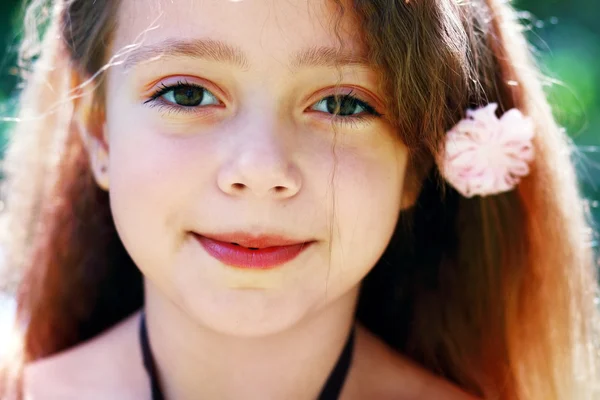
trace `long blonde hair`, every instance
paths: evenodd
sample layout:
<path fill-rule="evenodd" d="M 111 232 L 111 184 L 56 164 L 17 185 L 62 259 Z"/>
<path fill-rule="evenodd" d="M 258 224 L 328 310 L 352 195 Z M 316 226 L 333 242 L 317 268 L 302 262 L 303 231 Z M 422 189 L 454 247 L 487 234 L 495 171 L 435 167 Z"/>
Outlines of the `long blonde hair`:
<path fill-rule="evenodd" d="M 380 68 L 389 101 L 389 115 L 410 150 L 413 184 L 423 187 L 416 206 L 403 214 L 386 254 L 365 280 L 356 316 L 391 345 L 424 366 L 473 393 L 491 399 L 599 399 L 598 312 L 594 304 L 597 287 L 584 212 L 571 160 L 572 146 L 554 120 L 513 8 L 503 0 L 355 0 L 348 2 L 334 0 L 341 14 L 351 12 L 358 20 L 373 63 Z M 34 28 L 41 9 L 49 10 L 49 25 L 21 99 L 20 121 L 13 133 L 4 168 L 6 175 L 2 219 L 8 266 L 18 273 L 18 317 L 23 330 L 16 366 L 59 352 L 101 332 L 142 305 L 141 275 L 125 251 L 114 228 L 106 193 L 96 187 L 90 172 L 88 157 L 73 121 L 73 75 L 97 78 L 97 109 L 103 108 L 102 72 L 108 66 L 105 52 L 116 23 L 118 0 L 60 0 L 51 8 L 48 1 L 34 0 L 28 10 Z M 536 121 L 535 159 L 530 176 L 512 193 L 487 198 L 465 199 L 439 181 L 433 162 L 445 131 L 461 118 L 465 109 L 495 101 L 503 112 L 516 106 Z M 24 55 L 37 43 L 37 30 L 32 28 L 24 43 Z"/>

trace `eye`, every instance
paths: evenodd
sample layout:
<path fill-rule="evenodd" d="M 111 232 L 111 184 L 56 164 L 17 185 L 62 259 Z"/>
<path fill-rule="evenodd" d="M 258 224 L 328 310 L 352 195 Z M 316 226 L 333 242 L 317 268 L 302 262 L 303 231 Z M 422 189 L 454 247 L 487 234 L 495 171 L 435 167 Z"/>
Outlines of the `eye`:
<path fill-rule="evenodd" d="M 220 101 L 209 91 L 205 88 L 199 85 L 181 82 L 176 83 L 178 84 L 170 85 L 162 85 L 159 90 L 150 97 L 145 103 L 149 103 L 159 101 L 167 105 L 175 107 L 188 108 L 215 105 L 219 105 Z"/>
<path fill-rule="evenodd" d="M 371 115 L 380 116 L 370 104 L 355 97 L 350 94 L 345 95 L 332 95 L 324 98 L 315 104 L 312 108 L 313 110 L 328 113 L 338 117 L 355 117 L 366 113 Z"/>
<path fill-rule="evenodd" d="M 218 103 L 214 95 L 204 88 L 196 86 L 191 86 L 181 85 L 170 90 L 161 96 L 167 101 L 181 106 L 192 107 L 209 104 L 212 102 Z"/>

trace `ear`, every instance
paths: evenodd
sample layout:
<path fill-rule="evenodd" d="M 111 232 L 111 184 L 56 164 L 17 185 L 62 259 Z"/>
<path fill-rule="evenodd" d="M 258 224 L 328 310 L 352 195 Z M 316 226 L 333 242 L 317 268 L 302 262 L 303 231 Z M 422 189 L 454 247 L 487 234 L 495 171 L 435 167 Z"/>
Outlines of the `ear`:
<path fill-rule="evenodd" d="M 415 204 L 420 192 L 421 186 L 420 182 L 417 182 L 417 179 L 414 178 L 414 175 L 410 176 L 407 170 L 407 177 L 406 175 L 402 193 L 400 209 L 403 210 L 410 208 Z"/>
<path fill-rule="evenodd" d="M 405 210 L 414 206 L 420 194 L 425 179 L 433 166 L 433 161 L 424 157 L 418 157 L 414 155 L 409 156 L 409 157 L 405 171 L 405 176 L 401 201 L 401 210 Z"/>
<path fill-rule="evenodd" d="M 71 89 L 75 97 L 73 115 L 73 122 L 80 136 L 81 140 L 88 155 L 91 169 L 95 180 L 98 186 L 107 192 L 109 188 L 109 155 L 108 138 L 104 111 L 97 99 L 98 93 L 96 86 L 97 82 L 89 82 L 83 85 L 85 81 L 79 73 L 74 71 L 71 80 Z"/>

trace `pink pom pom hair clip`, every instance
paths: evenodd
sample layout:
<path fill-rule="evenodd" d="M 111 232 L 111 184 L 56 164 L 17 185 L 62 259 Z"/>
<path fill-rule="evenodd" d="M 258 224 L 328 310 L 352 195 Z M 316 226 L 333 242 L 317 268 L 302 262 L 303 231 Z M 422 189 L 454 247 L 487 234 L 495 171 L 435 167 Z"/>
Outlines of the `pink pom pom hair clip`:
<path fill-rule="evenodd" d="M 511 109 L 498 118 L 495 113 L 498 106 L 495 102 L 475 110 L 467 110 L 466 116 L 447 132 L 444 145 L 438 165 L 442 175 L 449 184 L 465 197 L 492 195 L 512 190 L 520 182 L 521 178 L 529 174 L 529 163 L 534 159 L 534 151 L 532 141 L 534 134 L 534 127 L 531 118 L 524 116 L 518 109 Z"/>

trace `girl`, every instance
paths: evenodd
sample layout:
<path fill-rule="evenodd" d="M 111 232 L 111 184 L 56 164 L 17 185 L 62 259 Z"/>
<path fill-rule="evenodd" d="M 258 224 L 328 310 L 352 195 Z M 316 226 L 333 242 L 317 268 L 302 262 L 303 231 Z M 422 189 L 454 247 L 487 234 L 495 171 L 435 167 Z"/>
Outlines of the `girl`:
<path fill-rule="evenodd" d="M 19 272 L 17 329 L 19 336 L 3 374 L 4 398 L 60 399 L 590 399 L 597 395 L 595 276 L 567 140 L 554 123 L 511 7 L 502 0 L 280 0 L 57 0 L 52 4 L 34 0 L 29 9 L 23 55 L 34 61 L 22 95 L 20 120 L 7 155 L 4 222 L 7 263 Z M 33 60 L 37 26 L 47 25 L 39 58 Z"/>

